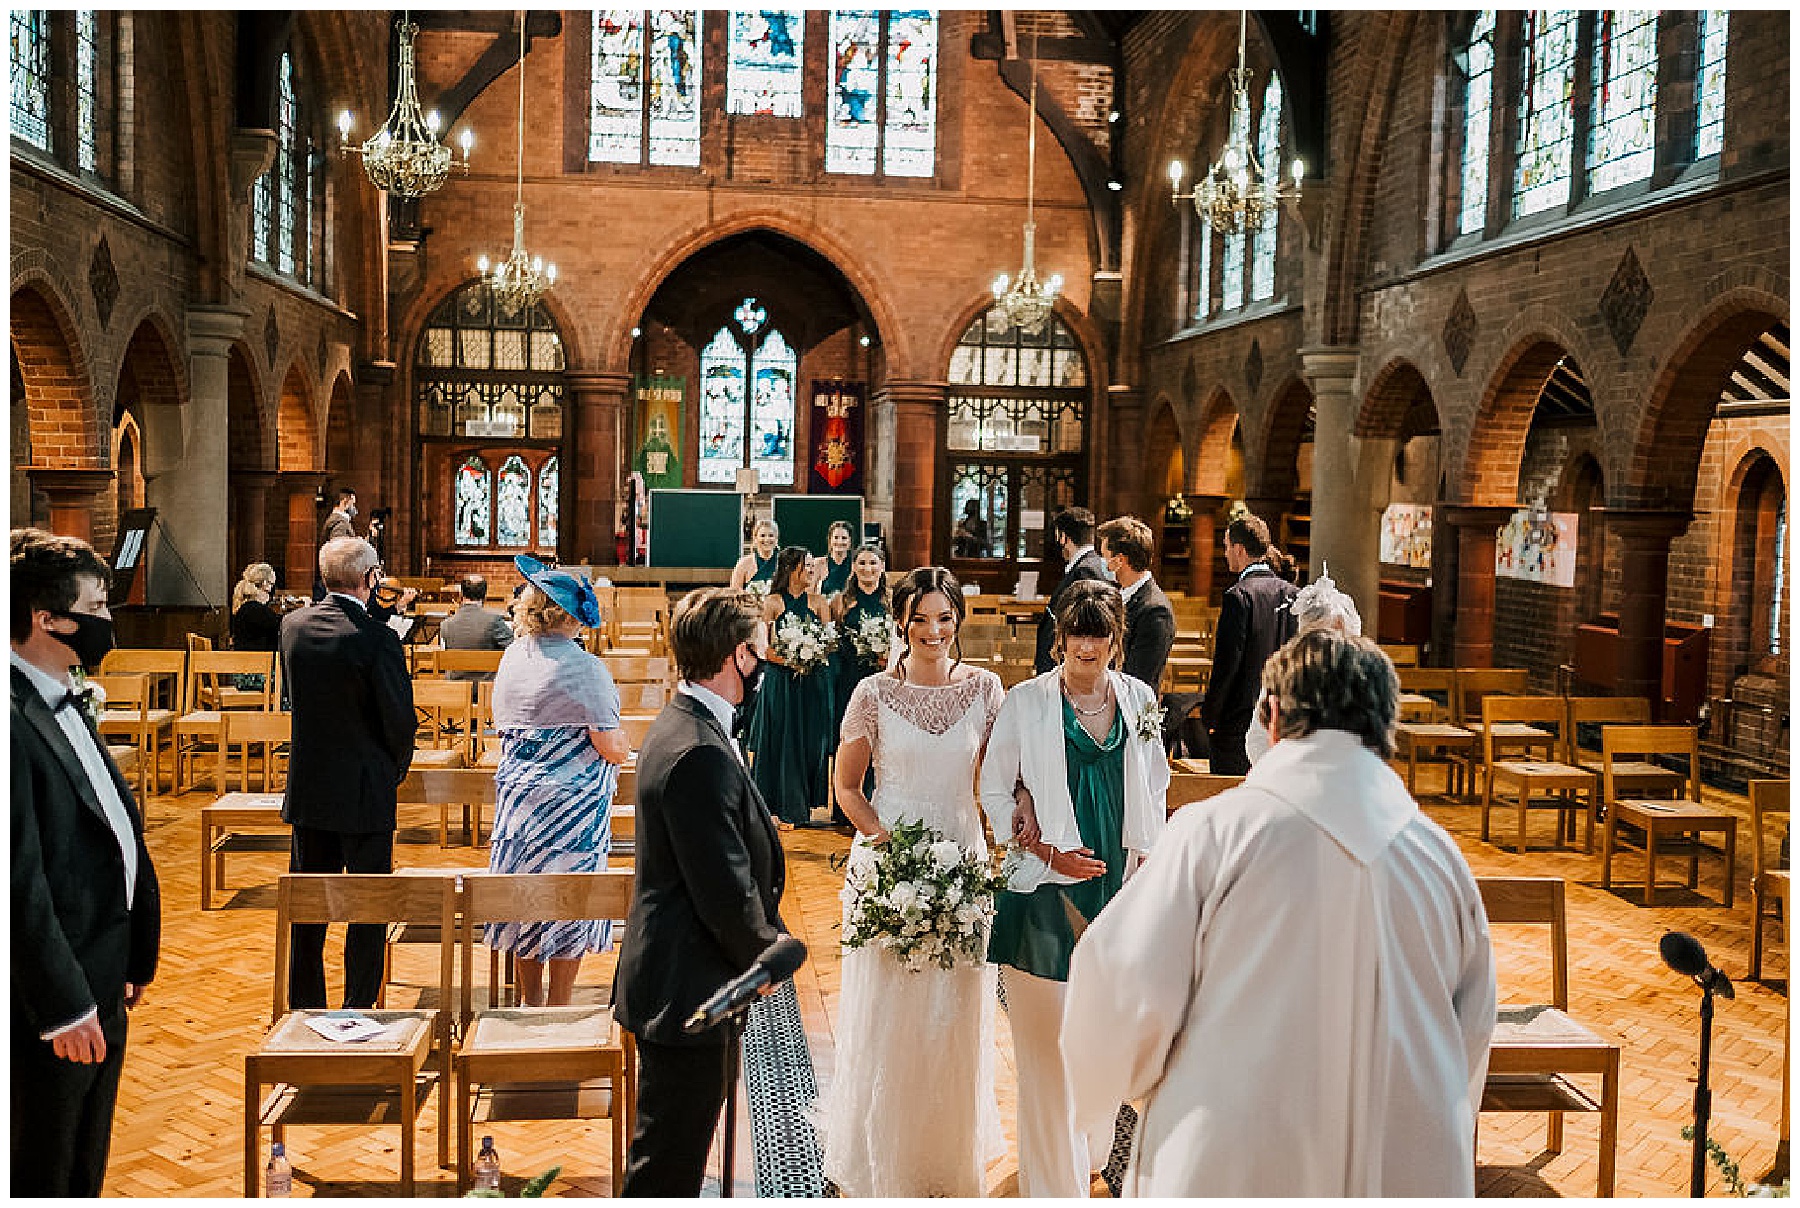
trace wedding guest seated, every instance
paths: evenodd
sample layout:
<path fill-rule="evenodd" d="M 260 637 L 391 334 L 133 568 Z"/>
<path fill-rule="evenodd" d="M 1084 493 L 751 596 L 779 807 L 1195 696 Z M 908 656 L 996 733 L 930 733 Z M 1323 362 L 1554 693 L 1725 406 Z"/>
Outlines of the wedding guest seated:
<path fill-rule="evenodd" d="M 1496 1008 L 1495 967 L 1478 887 L 1453 838 L 1421 812 L 1385 759 L 1392 753 L 1399 689 L 1393 666 L 1373 642 L 1319 628 L 1302 635 L 1272 655 L 1262 677 L 1268 692 L 1262 719 L 1274 745 L 1237 788 L 1175 814 L 1156 853 L 1085 932 L 1073 953 L 1060 1043 L 1077 1125 L 1104 1126 L 1123 1100 L 1146 1099 L 1124 1192 L 1126 1196 L 1469 1197 L 1474 1194 L 1474 1133 Z"/>
<path fill-rule="evenodd" d="M 513 640 L 513 630 L 506 617 L 484 607 L 489 593 L 486 578 L 470 573 L 459 582 L 459 591 L 463 601 L 456 611 L 441 621 L 438 632 L 444 649 L 461 650 L 505 650 Z M 494 678 L 489 672 L 455 671 L 444 675 L 449 680 L 481 680 Z"/>

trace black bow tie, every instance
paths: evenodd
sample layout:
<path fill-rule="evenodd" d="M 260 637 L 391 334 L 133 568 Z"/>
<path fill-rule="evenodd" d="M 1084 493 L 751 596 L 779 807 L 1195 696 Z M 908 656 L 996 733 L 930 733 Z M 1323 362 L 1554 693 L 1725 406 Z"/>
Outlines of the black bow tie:
<path fill-rule="evenodd" d="M 59 712 L 66 708 L 76 709 L 83 717 L 87 715 L 89 703 L 91 698 L 89 693 L 78 689 L 70 689 L 57 701 L 52 712 Z"/>

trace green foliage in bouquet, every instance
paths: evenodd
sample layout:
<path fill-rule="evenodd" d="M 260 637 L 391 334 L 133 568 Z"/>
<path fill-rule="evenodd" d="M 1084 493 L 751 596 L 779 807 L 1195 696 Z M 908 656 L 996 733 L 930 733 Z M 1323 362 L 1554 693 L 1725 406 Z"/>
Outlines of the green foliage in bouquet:
<path fill-rule="evenodd" d="M 935 966 L 944 969 L 983 960 L 996 895 L 1006 887 L 983 853 L 969 851 L 921 821 L 896 823 L 886 841 L 874 849 L 874 861 L 853 862 L 842 894 L 849 909 L 842 942 L 847 950 L 873 945 L 888 950 L 913 972 Z"/>

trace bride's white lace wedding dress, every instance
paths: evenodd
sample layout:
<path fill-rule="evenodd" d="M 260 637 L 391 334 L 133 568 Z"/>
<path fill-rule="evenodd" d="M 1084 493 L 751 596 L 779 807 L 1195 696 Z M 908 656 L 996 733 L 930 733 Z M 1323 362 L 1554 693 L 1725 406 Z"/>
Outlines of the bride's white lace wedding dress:
<path fill-rule="evenodd" d="M 911 972 L 882 948 L 866 947 L 842 952 L 834 1077 L 817 1113 L 826 1173 L 846 1197 L 982 1196 L 986 1164 L 1004 1153 L 1004 1139 L 994 1095 L 994 967 L 985 963 Z M 970 678 L 940 688 L 906 684 L 885 673 L 859 683 L 849 703 L 842 729 L 843 742 L 865 737 L 871 745 L 877 783 L 872 804 L 885 828 L 904 820 L 923 821 L 973 851 L 988 850 L 974 792 L 974 770 L 1005 693 L 996 674 L 978 668 Z M 860 835 L 850 849 L 852 866 L 875 857 Z"/>

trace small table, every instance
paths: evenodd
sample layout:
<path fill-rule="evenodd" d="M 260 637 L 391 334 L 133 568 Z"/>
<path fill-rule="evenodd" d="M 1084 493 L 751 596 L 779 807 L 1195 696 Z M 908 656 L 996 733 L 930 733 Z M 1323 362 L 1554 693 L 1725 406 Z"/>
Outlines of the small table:
<path fill-rule="evenodd" d="M 213 890 L 225 888 L 225 854 L 234 851 L 279 851 L 287 841 L 288 825 L 281 817 L 282 794 L 230 792 L 201 809 L 200 837 L 200 909 L 210 910 Z M 268 842 L 273 838 L 281 838 L 281 844 Z"/>
<path fill-rule="evenodd" d="M 1645 833 L 1646 880 L 1644 906 L 1653 906 L 1656 881 L 1655 865 L 1660 837 L 1670 835 L 1690 835 L 1688 889 L 1697 889 L 1701 833 L 1712 831 L 1723 832 L 1724 885 L 1722 906 L 1729 908 L 1733 905 L 1737 817 L 1687 800 L 1643 800 L 1627 799 L 1610 802 L 1604 831 L 1602 889 L 1611 889 L 1611 865 L 1617 824 L 1622 821 L 1641 828 Z"/>

